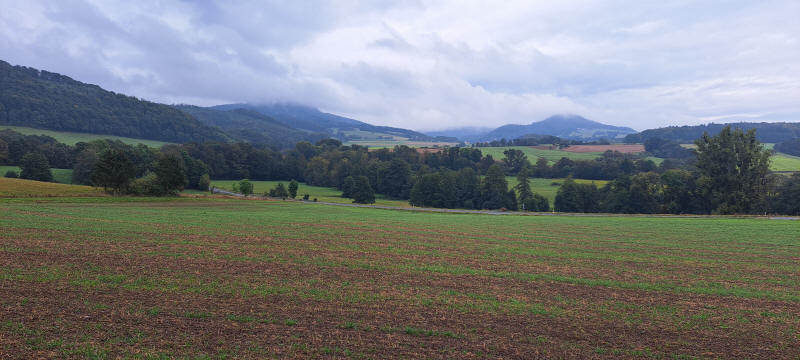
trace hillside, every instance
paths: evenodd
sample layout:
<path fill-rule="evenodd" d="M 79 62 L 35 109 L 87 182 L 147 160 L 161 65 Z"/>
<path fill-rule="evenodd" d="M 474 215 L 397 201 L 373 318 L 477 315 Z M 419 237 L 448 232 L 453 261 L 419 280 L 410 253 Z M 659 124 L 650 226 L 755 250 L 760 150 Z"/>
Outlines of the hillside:
<path fill-rule="evenodd" d="M 502 126 L 482 135 L 476 137 L 471 140 L 476 141 L 489 141 L 503 139 L 514 139 L 526 135 L 534 134 L 539 135 L 551 135 L 566 139 L 581 140 L 620 139 L 628 134 L 635 133 L 635 130 L 625 127 L 620 127 L 604 124 L 575 115 L 555 115 L 544 120 L 526 125 L 511 124 Z"/>
<path fill-rule="evenodd" d="M 309 141 L 314 143 L 329 136 L 320 132 L 311 132 L 297 129 L 251 109 L 239 108 L 233 108 L 226 110 L 222 107 L 210 108 L 187 105 L 175 105 L 175 108 L 192 115 L 206 125 L 221 128 L 231 135 L 255 144 L 267 144 L 280 149 L 293 147 L 298 141 Z"/>
<path fill-rule="evenodd" d="M 745 130 L 756 129 L 756 136 L 759 141 L 767 143 L 778 143 L 788 141 L 796 138 L 800 138 L 800 123 L 753 123 L 741 122 L 743 123 L 721 124 L 717 124 L 713 123 L 704 125 L 690 126 L 675 126 L 646 130 L 639 133 L 629 135 L 625 137 L 625 142 L 632 143 L 641 143 L 650 138 L 656 137 L 681 143 L 692 143 L 706 132 L 712 135 L 718 134 L 722 128 L 728 125 Z"/>
<path fill-rule="evenodd" d="M 64 75 L 22 66 L 13 66 L 6 62 L 0 60 L 0 124 L 71 132 L 112 135 L 170 142 L 205 141 L 213 140 L 226 141 L 231 138 L 221 131 L 202 124 L 191 116 L 172 107 L 104 90 L 99 86 L 80 82 Z"/>
<path fill-rule="evenodd" d="M 343 141 L 354 140 L 370 140 L 366 137 L 390 139 L 396 137 L 404 138 L 408 140 L 431 140 L 430 136 L 412 130 L 383 126 L 376 126 L 352 119 L 324 112 L 312 107 L 301 105 L 281 103 L 275 104 L 228 104 L 215 106 L 211 109 L 222 110 L 246 109 L 254 111 L 272 118 L 286 126 L 300 130 L 323 133 Z"/>

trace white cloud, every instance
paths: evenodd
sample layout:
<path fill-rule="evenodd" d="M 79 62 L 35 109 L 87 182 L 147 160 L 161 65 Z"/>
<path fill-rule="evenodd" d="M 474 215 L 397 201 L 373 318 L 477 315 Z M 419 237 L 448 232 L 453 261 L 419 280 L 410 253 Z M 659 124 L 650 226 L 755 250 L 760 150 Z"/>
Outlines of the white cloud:
<path fill-rule="evenodd" d="M 294 3 L 231 1 L 218 6 L 204 3 L 147 1 L 123 2 L 66 0 L 57 2 L 0 0 L 0 58 L 9 62 L 54 71 L 116 91 L 157 101 L 198 103 L 294 101 L 377 124 L 427 130 L 455 126 L 497 126 L 508 122 L 527 123 L 558 113 L 577 113 L 589 118 L 639 129 L 733 119 L 800 121 L 800 46 L 799 1 L 752 2 L 748 1 L 666 2 L 508 1 L 500 2 L 466 1 L 361 3 L 356 1 L 314 1 Z"/>

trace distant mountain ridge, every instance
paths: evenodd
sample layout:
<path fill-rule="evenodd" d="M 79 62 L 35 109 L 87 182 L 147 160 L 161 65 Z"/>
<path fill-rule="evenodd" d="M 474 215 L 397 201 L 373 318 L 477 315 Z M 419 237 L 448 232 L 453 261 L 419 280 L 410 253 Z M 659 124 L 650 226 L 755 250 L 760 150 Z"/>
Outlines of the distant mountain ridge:
<path fill-rule="evenodd" d="M 172 105 L 176 108 L 193 116 L 208 126 L 218 127 L 235 137 L 256 144 L 263 144 L 280 149 L 293 147 L 298 141 L 308 141 L 313 143 L 329 137 L 326 133 L 312 132 L 297 129 L 277 120 L 250 109 L 242 108 L 232 108 L 228 109 L 212 107 L 200 107 L 192 105 Z"/>
<path fill-rule="evenodd" d="M 323 133 L 343 141 L 352 140 L 358 140 L 360 136 L 349 132 L 354 131 L 370 132 L 383 135 L 388 137 L 395 136 L 421 141 L 432 140 L 430 136 L 411 130 L 393 127 L 372 125 L 364 122 L 328 113 L 323 112 L 315 108 L 303 105 L 284 103 L 276 103 L 274 104 L 227 104 L 210 107 L 213 109 L 226 111 L 238 109 L 244 109 L 254 111 L 273 119 L 286 126 L 305 131 Z"/>
<path fill-rule="evenodd" d="M 769 123 L 763 122 L 759 123 L 743 122 L 738 123 L 710 124 L 691 126 L 675 126 L 645 130 L 638 133 L 629 135 L 625 137 L 625 142 L 632 143 L 641 143 L 650 138 L 660 138 L 681 143 L 692 143 L 706 132 L 711 135 L 715 135 L 719 133 L 721 129 L 728 125 L 745 130 L 756 129 L 756 137 L 759 141 L 767 143 L 778 143 L 788 141 L 796 138 L 800 138 L 800 123 L 791 123 L 783 122 Z"/>
<path fill-rule="evenodd" d="M 202 124 L 191 116 L 167 105 L 150 102 L 105 90 L 98 86 L 81 82 L 64 75 L 22 66 L 13 66 L 0 59 L 0 124 L 20 126 L 52 130 L 111 135 L 171 142 L 206 141 L 228 141 L 232 138 L 220 130 Z"/>
<path fill-rule="evenodd" d="M 629 134 L 637 132 L 630 128 L 609 125 L 590 120 L 577 115 L 554 115 L 543 120 L 525 125 L 513 124 L 504 125 L 489 131 L 478 132 L 473 128 L 459 128 L 434 132 L 429 134 L 456 136 L 462 140 L 473 142 L 483 142 L 504 139 L 509 140 L 532 135 L 550 135 L 565 139 L 580 140 L 588 141 L 605 139 L 612 140 L 620 140 Z"/>

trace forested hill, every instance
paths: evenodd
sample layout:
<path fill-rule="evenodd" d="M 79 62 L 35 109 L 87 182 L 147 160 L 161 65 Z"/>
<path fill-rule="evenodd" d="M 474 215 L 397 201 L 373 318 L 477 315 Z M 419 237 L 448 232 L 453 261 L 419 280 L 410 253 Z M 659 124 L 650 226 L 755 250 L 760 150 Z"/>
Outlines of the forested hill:
<path fill-rule="evenodd" d="M 170 106 L 142 100 L 133 97 L 104 90 L 97 85 L 87 84 L 59 74 L 22 66 L 13 66 L 6 62 L 0 60 L 0 124 L 31 127 L 43 129 L 111 135 L 173 142 L 204 141 L 227 141 L 231 138 L 220 130 L 204 125 L 190 115 Z"/>
<path fill-rule="evenodd" d="M 308 141 L 313 143 L 329 137 L 326 133 L 305 131 L 292 128 L 284 123 L 250 109 L 240 108 L 233 108 L 229 110 L 188 105 L 175 105 L 176 108 L 190 114 L 205 124 L 223 129 L 226 133 L 254 144 L 265 144 L 277 149 L 293 148 L 298 141 Z"/>
<path fill-rule="evenodd" d="M 580 116 L 572 115 L 555 115 L 543 120 L 526 125 L 522 125 L 510 124 L 499 127 L 486 134 L 480 136 L 475 140 L 482 141 L 489 141 L 503 139 L 515 139 L 525 135 L 531 134 L 556 136 L 564 139 L 581 140 L 593 140 L 606 139 L 613 140 L 635 132 L 632 128 L 620 127 L 609 125 L 586 119 Z"/>
<path fill-rule="evenodd" d="M 354 131 L 368 132 L 388 136 L 398 136 L 414 140 L 429 140 L 433 137 L 411 130 L 384 126 L 376 126 L 356 120 L 324 112 L 312 107 L 294 104 L 278 103 L 276 104 L 229 104 L 214 106 L 213 109 L 222 110 L 245 109 L 251 110 L 267 116 L 289 127 L 310 132 L 325 133 L 344 141 L 349 140 L 349 132 Z"/>
<path fill-rule="evenodd" d="M 633 134 L 626 136 L 625 141 L 629 143 L 641 143 L 651 138 L 659 138 L 673 141 L 681 143 L 692 143 L 706 132 L 711 135 L 717 134 L 727 125 L 745 130 L 756 129 L 756 136 L 759 141 L 767 143 L 779 143 L 791 140 L 796 138 L 800 138 L 800 123 L 756 123 L 740 122 L 742 123 L 720 124 L 713 123 L 704 125 L 690 126 L 676 126 L 646 130 L 639 133 Z"/>

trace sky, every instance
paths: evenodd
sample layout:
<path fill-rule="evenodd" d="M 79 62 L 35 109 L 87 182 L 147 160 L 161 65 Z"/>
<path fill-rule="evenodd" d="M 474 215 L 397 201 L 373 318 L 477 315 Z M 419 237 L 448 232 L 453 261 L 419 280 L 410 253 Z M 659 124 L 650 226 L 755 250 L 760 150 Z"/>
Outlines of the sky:
<path fill-rule="evenodd" d="M 425 131 L 467 126 L 494 127 L 509 123 L 526 124 L 556 114 L 577 114 L 590 119 L 640 130 L 664 126 L 743 121 L 800 121 L 800 1 L 682 1 L 518 0 L 488 1 L 451 0 L 431 1 L 188 1 L 0 0 L 0 60 L 55 72 L 120 93 L 162 103 L 184 103 L 205 106 L 239 102 L 262 103 L 287 102 L 315 106 L 322 110 L 371 123 Z"/>

